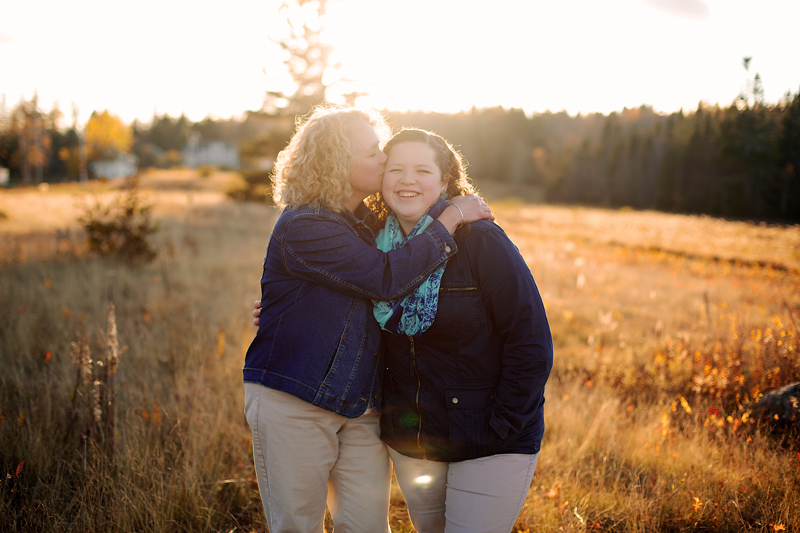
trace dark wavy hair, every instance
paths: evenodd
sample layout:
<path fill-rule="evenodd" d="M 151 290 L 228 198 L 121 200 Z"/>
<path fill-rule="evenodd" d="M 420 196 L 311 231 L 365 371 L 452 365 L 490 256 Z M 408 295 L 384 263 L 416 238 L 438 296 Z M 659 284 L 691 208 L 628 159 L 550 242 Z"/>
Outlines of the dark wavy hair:
<path fill-rule="evenodd" d="M 423 144 L 431 148 L 434 153 L 434 160 L 440 170 L 442 178 L 442 183 L 446 185 L 445 195 L 447 199 L 461 195 L 478 194 L 466 173 L 467 162 L 460 153 L 454 147 L 438 134 L 421 129 L 411 128 L 404 128 L 393 136 L 386 144 L 382 150 L 389 156 L 392 148 L 400 143 L 415 142 Z M 390 211 L 380 193 L 368 198 L 365 202 L 376 214 L 380 220 L 385 220 Z"/>

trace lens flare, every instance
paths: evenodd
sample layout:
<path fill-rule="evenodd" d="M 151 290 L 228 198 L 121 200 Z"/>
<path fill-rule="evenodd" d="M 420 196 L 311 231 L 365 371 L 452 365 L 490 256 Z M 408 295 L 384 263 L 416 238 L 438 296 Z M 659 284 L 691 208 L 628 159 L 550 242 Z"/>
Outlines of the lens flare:
<path fill-rule="evenodd" d="M 427 475 L 417 477 L 414 481 L 418 484 L 425 485 L 429 484 L 432 480 L 432 477 Z"/>

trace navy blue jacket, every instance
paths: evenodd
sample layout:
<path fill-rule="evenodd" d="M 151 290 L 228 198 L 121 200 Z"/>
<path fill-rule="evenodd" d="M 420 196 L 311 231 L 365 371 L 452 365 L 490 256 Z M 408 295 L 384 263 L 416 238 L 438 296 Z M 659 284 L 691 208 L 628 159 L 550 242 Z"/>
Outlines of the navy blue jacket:
<path fill-rule="evenodd" d="M 456 232 L 459 253 L 449 260 L 443 275 L 435 321 L 427 331 L 415 338 L 383 332 L 386 368 L 384 377 L 381 437 L 390 447 L 407 456 L 439 461 L 457 461 L 503 453 L 538 453 L 544 430 L 544 388 L 553 364 L 553 344 L 543 303 L 531 273 L 515 245 L 497 224 L 482 220 Z"/>
<path fill-rule="evenodd" d="M 375 248 L 375 216 L 362 204 L 354 215 L 348 211 L 339 214 L 323 207 L 304 206 L 285 209 L 274 226 L 266 252 L 262 278 L 262 309 L 258 332 L 247 351 L 243 372 L 245 382 L 253 382 L 291 394 L 305 401 L 350 418 L 363 414 L 370 402 L 378 409 L 380 402 L 381 364 L 380 329 L 372 315 L 372 300 L 396 299 L 413 289 L 445 260 L 457 252 L 455 241 L 442 224 L 436 221 L 421 235 L 412 239 L 403 248 L 386 253 Z"/>

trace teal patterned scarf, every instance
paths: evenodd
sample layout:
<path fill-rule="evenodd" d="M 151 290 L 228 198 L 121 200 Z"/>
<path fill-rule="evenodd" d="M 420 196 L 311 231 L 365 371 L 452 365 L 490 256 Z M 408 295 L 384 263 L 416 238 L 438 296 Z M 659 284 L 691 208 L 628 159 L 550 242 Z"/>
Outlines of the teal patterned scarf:
<path fill-rule="evenodd" d="M 447 263 L 446 259 L 425 281 L 412 292 L 399 300 L 373 301 L 373 313 L 381 328 L 392 333 L 418 337 L 431 326 L 435 318 L 438 305 L 438 298 L 441 281 Z M 404 235 L 394 214 L 388 216 L 385 227 L 378 234 L 376 239 L 378 248 L 385 252 L 401 247 L 411 238 L 423 232 L 450 203 L 443 198 L 439 198 L 428 210 L 415 225 L 408 236 Z"/>

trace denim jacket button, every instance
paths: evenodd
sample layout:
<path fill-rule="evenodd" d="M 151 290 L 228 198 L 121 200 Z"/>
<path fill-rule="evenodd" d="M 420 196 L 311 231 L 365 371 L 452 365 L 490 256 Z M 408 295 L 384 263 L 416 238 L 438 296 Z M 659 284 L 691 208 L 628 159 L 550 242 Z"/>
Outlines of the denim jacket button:
<path fill-rule="evenodd" d="M 450 249 L 449 245 L 445 245 L 445 249 L 444 247 L 446 253 L 450 253 L 451 251 L 451 247 Z"/>
<path fill-rule="evenodd" d="M 457 404 L 459 400 L 457 400 L 459 399 L 455 397 L 453 398 L 452 399 L 452 403 Z"/>

